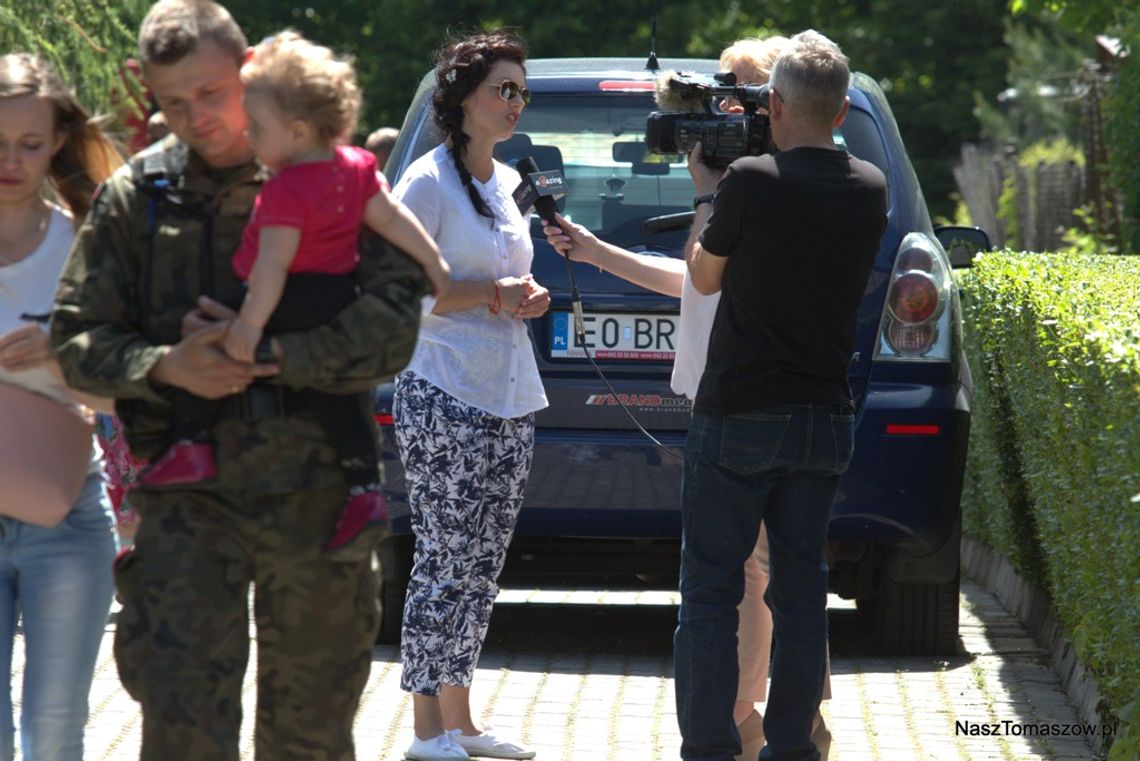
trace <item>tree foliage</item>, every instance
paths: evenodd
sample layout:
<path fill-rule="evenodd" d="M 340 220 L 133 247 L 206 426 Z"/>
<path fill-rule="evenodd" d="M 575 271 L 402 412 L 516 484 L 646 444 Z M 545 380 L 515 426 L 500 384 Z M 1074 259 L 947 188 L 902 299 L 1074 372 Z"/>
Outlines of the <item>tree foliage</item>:
<path fill-rule="evenodd" d="M 1132 52 L 1118 71 L 1111 95 L 1106 105 L 1105 139 L 1109 152 L 1109 162 L 1112 181 L 1122 194 L 1125 223 L 1123 234 L 1123 247 L 1126 252 L 1140 254 L 1140 130 L 1136 129 L 1140 121 L 1140 30 L 1136 29 L 1140 21 L 1139 11 L 1126 40 Z"/>
<path fill-rule="evenodd" d="M 1105 139 L 1108 150 L 1111 181 L 1121 194 L 1124 214 L 1123 251 L 1140 254 L 1140 132 L 1135 128 L 1140 121 L 1140 7 L 1134 2 L 1120 2 L 1116 0 L 1010 0 L 1013 13 L 1053 13 L 1061 24 L 1071 29 L 1088 34 L 1104 33 L 1118 37 L 1124 54 L 1114 75 L 1113 90 L 1105 105 Z"/>
<path fill-rule="evenodd" d="M 934 212 L 949 214 L 954 187 L 950 169 L 961 143 L 980 137 L 975 103 L 992 101 L 1005 86 L 1007 0 L 960 0 L 954 3 L 917 3 L 907 0 L 730 0 L 721 4 L 689 0 L 633 0 L 621 3 L 604 0 L 563 0 L 556 8 L 508 0 L 230 0 L 227 5 L 253 42 L 287 26 L 354 58 L 366 98 L 362 132 L 384 125 L 399 125 L 416 86 L 432 65 L 435 51 L 451 36 L 502 25 L 516 29 L 527 41 L 534 57 L 620 55 L 643 57 L 649 53 L 653 14 L 657 9 L 657 53 L 663 57 L 714 57 L 730 42 L 745 36 L 794 33 L 810 26 L 841 44 L 855 68 L 871 75 L 884 86 Z M 119 62 L 133 54 L 135 30 L 150 3 L 146 0 L 48 0 L 52 7 L 45 13 L 44 0 L 5 0 L 0 9 L 0 44 L 7 49 L 33 48 L 47 54 L 71 74 L 83 100 L 105 111 L 117 85 Z"/>
<path fill-rule="evenodd" d="M 658 7 L 657 52 L 662 57 L 716 57 L 724 46 L 741 37 L 779 33 L 789 35 L 811 26 L 840 43 L 855 68 L 866 72 L 885 85 L 913 160 L 935 212 L 950 213 L 954 187 L 950 169 L 961 142 L 978 139 L 979 126 L 973 112 L 976 99 L 991 100 L 1005 87 L 1004 0 L 961 0 L 955 3 L 916 4 L 910 0 L 732 0 L 726 3 L 581 0 L 563 0 L 552 13 L 551 7 L 503 0 L 339 0 L 306 5 L 269 0 L 242 0 L 229 6 L 254 40 L 287 25 L 356 58 L 366 97 L 363 129 L 399 124 L 416 86 L 433 62 L 433 54 L 451 35 L 503 25 L 516 29 L 527 41 L 534 57 L 621 55 L 643 57 L 649 53 L 654 7 Z"/>
<path fill-rule="evenodd" d="M 1006 19 L 1005 41 L 1008 48 L 1006 67 L 1008 88 L 992 101 L 978 100 L 976 111 L 984 139 L 995 145 L 1013 145 L 1020 150 L 1043 140 L 1065 139 L 1077 143 L 1081 135 L 1081 91 L 1075 85 L 1079 74 L 1092 54 L 1092 41 L 1066 30 L 1048 18 Z"/>
<path fill-rule="evenodd" d="M 0 52 L 33 52 L 49 60 L 72 86 L 81 102 L 90 110 L 97 113 L 113 113 L 122 118 L 136 112 L 138 102 L 128 95 L 138 95 L 141 91 L 137 78 L 125 69 L 126 61 L 136 54 L 136 32 L 150 2 L 146 0 L 4 0 L 0 7 Z"/>
<path fill-rule="evenodd" d="M 1015 14 L 1039 15 L 1045 13 L 1054 14 L 1063 25 L 1076 31 L 1096 33 L 1104 32 L 1124 24 L 1129 15 L 1135 15 L 1136 9 L 1126 2 L 1119 0 L 1011 0 L 1010 9 Z"/>

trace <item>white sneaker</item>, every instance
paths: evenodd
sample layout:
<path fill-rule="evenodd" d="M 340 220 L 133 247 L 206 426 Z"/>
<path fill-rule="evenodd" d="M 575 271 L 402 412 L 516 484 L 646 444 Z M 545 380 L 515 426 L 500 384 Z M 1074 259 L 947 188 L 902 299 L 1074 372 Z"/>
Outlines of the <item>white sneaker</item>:
<path fill-rule="evenodd" d="M 422 740 L 415 735 L 412 744 L 405 753 L 405 758 L 414 761 L 448 761 L 452 759 L 468 759 L 470 755 L 455 740 L 456 736 L 461 734 L 461 730 L 451 730 L 427 740 Z"/>
<path fill-rule="evenodd" d="M 537 753 L 515 743 L 507 741 L 495 736 L 492 732 L 490 727 L 486 727 L 481 735 L 468 736 L 461 733 L 455 736 L 455 740 L 466 752 L 471 757 L 484 757 L 504 759 L 533 759 Z"/>

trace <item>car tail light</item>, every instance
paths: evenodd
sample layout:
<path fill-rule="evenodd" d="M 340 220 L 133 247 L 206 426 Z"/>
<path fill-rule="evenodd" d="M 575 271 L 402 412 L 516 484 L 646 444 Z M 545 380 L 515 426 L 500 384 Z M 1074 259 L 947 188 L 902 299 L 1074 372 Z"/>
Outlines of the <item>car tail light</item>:
<path fill-rule="evenodd" d="M 887 340 L 900 354 L 909 355 L 916 355 L 920 354 L 932 346 L 936 337 L 936 330 L 933 324 L 910 325 L 893 321 L 887 332 Z"/>
<path fill-rule="evenodd" d="M 939 244 L 929 235 L 922 233 L 909 233 L 900 244 L 889 284 L 881 321 L 880 335 L 875 358 L 900 361 L 947 361 L 950 357 L 950 306 L 952 295 L 949 264 Z"/>
<path fill-rule="evenodd" d="M 394 425 L 394 419 L 391 414 L 386 414 L 378 413 L 374 415 L 374 422 L 379 425 Z"/>
<path fill-rule="evenodd" d="M 939 435 L 941 431 L 941 426 L 934 424 L 887 424 L 884 430 L 887 435 L 924 436 L 935 436 Z"/>
<path fill-rule="evenodd" d="M 912 270 L 904 273 L 893 281 L 888 296 L 888 308 L 893 318 L 898 322 L 906 324 L 923 323 L 929 320 L 939 308 L 939 298 L 938 287 L 930 276 L 924 272 Z"/>
<path fill-rule="evenodd" d="M 655 88 L 655 81 L 651 80 L 603 80 L 598 83 L 598 88 L 600 91 L 615 92 L 626 92 L 653 91 Z"/>
<path fill-rule="evenodd" d="M 928 273 L 932 272 L 934 267 L 933 260 L 929 252 L 920 248 L 913 247 L 900 251 L 898 258 L 897 267 L 899 270 L 905 272 L 914 270 Z"/>

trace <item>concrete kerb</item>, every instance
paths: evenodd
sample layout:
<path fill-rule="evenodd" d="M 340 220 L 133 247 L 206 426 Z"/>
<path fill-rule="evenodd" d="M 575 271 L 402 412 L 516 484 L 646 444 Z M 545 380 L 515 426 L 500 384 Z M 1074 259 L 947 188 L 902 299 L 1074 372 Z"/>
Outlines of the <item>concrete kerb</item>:
<path fill-rule="evenodd" d="M 964 536 L 962 540 L 962 569 L 965 574 L 990 590 L 1008 611 L 1019 619 L 1041 647 L 1049 653 L 1051 663 L 1066 694 L 1075 707 L 1081 720 L 1090 724 L 1103 724 L 1107 717 L 1101 714 L 1102 701 L 1098 686 L 1092 675 L 1078 659 L 1073 645 L 1066 637 L 1052 610 L 1052 605 L 1048 594 L 1020 576 L 1007 559 L 979 542 Z M 1089 739 L 1098 757 L 1103 758 L 1107 753 L 1106 734 L 1098 733 Z"/>

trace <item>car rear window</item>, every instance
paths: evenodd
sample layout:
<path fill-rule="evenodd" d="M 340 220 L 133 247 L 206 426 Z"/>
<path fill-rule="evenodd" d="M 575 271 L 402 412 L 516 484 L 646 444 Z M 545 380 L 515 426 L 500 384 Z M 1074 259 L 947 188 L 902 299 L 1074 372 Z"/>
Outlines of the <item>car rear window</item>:
<path fill-rule="evenodd" d="M 865 111 L 853 107 L 849 111 L 846 119 L 841 127 L 833 132 L 835 143 L 855 156 L 873 164 L 882 171 L 889 183 L 891 175 L 886 152 L 882 137 L 871 115 Z"/>
<path fill-rule="evenodd" d="M 660 215 L 692 211 L 693 186 L 687 170 L 685 155 L 661 156 L 646 154 L 644 140 L 647 115 L 656 108 L 650 93 L 615 92 L 566 95 L 538 93 L 521 119 L 519 133 L 496 148 L 499 158 L 511 163 L 523 156 L 532 156 L 541 170 L 561 169 L 566 179 L 567 196 L 558 203 L 563 214 L 605 240 L 628 248 L 649 243 L 643 227 L 646 220 Z M 836 144 L 873 163 L 889 176 L 885 152 L 880 135 L 869 113 L 852 108 L 842 128 L 836 132 Z M 433 129 L 423 130 L 413 151 L 415 158 L 432 149 L 440 139 Z M 673 232 L 669 244 L 655 237 L 656 247 L 680 248 L 684 243 L 685 230 Z"/>

